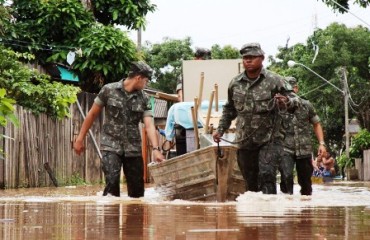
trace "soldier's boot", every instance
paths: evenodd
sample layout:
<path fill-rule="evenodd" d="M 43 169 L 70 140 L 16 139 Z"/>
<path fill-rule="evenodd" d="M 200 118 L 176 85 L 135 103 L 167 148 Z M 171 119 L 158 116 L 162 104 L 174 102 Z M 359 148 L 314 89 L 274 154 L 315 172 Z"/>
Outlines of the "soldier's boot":
<path fill-rule="evenodd" d="M 286 185 L 284 180 L 281 180 L 280 184 L 280 188 L 281 192 L 286 193 L 284 194 L 288 193 Z"/>
<path fill-rule="evenodd" d="M 106 187 L 105 187 L 103 192 L 103 196 L 108 196 L 106 195 L 111 194 L 113 196 L 119 197 L 120 195 L 120 187 L 119 182 L 117 183 L 107 182 Z"/>
<path fill-rule="evenodd" d="M 269 182 L 265 182 L 261 187 L 261 189 L 264 195 L 265 194 L 277 194 L 276 185 L 276 183 Z"/>

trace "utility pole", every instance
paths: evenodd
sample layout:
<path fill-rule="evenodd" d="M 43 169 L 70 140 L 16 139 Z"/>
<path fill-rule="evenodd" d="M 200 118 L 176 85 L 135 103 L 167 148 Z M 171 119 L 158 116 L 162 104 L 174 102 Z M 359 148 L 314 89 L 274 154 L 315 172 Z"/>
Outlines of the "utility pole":
<path fill-rule="evenodd" d="M 348 86 L 347 79 L 347 72 L 345 67 L 342 67 L 341 69 L 342 73 L 343 91 L 344 98 L 345 114 L 345 140 L 346 150 L 345 152 L 347 157 L 349 158 L 349 148 L 350 144 L 349 127 L 348 104 L 349 96 L 347 86 Z"/>

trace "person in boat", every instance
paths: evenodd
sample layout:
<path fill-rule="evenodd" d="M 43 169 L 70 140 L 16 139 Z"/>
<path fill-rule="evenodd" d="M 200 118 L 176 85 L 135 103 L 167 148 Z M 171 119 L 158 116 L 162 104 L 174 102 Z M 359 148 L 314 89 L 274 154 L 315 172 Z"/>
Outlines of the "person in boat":
<path fill-rule="evenodd" d="M 191 108 L 194 107 L 194 102 L 179 102 L 172 105 L 169 109 L 167 115 L 166 123 L 164 133 L 166 140 L 161 149 L 165 152 L 169 151 L 174 141 L 176 144 L 176 152 L 177 156 L 183 155 L 183 154 L 187 153 L 187 149 L 185 138 L 186 140 L 186 131 L 194 128 Z M 198 128 L 202 128 L 204 123 L 201 120 L 201 118 L 198 118 Z M 180 138 L 184 142 L 180 144 Z M 184 146 L 180 145 L 183 144 Z"/>
<path fill-rule="evenodd" d="M 126 178 L 128 194 L 129 197 L 138 198 L 144 196 L 144 166 L 142 158 L 142 148 L 140 131 L 138 126 L 139 122 L 143 122 L 150 142 L 153 147 L 154 160 L 159 162 L 164 159 L 159 147 L 149 98 L 143 90 L 146 85 L 151 78 L 152 70 L 146 63 L 139 61 L 132 64 L 128 77 L 124 80 L 104 85 L 98 94 L 81 127 L 79 134 L 76 139 L 73 146 L 75 152 L 79 155 L 85 150 L 84 139 L 88 131 L 92 125 L 96 117 L 98 117 L 103 109 L 105 110 L 105 122 L 102 128 L 101 146 L 102 156 L 102 167 L 105 177 L 106 185 L 103 192 L 103 196 L 109 195 L 120 197 L 120 175 L 122 166 Z"/>
<path fill-rule="evenodd" d="M 283 77 L 266 69 L 263 67 L 264 53 L 259 43 L 249 43 L 242 46 L 240 50 L 244 71 L 233 78 L 229 84 L 227 101 L 223 108 L 222 115 L 218 127 L 214 133 L 213 138 L 215 142 L 220 142 L 225 131 L 230 127 L 232 120 L 236 119 L 236 134 L 235 142 L 238 146 L 237 155 L 237 161 L 247 186 L 246 190 L 255 192 L 261 191 L 265 194 L 277 194 L 276 181 L 276 175 L 283 148 L 282 144 L 284 135 L 281 131 L 281 120 L 278 115 L 279 109 L 282 111 L 283 109 L 292 111 L 299 107 L 300 102 L 297 96 L 294 94 L 290 85 L 286 83 Z"/>
<path fill-rule="evenodd" d="M 281 114 L 283 120 L 282 125 L 285 133 L 284 144 L 284 150 L 279 168 L 281 175 L 280 190 L 284 193 L 293 194 L 294 178 L 293 174 L 294 166 L 295 165 L 299 184 L 301 188 L 300 193 L 303 195 L 312 195 L 312 184 L 311 177 L 313 172 L 312 157 L 313 149 L 311 139 L 311 135 L 312 127 L 319 144 L 317 152 L 318 156 L 324 156 L 326 153 L 326 148 L 324 140 L 324 135 L 319 116 L 317 114 L 312 104 L 308 100 L 301 98 L 301 107 L 292 113 L 286 112 Z M 287 77 L 286 80 L 292 87 L 294 92 L 298 95 L 299 88 L 297 79 L 293 77 Z"/>

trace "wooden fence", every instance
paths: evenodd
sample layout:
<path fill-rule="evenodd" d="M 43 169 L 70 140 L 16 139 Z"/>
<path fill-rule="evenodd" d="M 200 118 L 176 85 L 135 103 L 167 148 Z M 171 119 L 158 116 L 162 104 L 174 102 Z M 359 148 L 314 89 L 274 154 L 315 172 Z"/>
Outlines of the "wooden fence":
<path fill-rule="evenodd" d="M 18 106 L 16 108 L 16 115 L 20 122 L 20 126 L 16 127 L 9 123 L 7 126 L 2 128 L 0 133 L 6 136 L 0 140 L 0 148 L 4 151 L 0 160 L 0 188 L 36 187 L 49 186 L 55 185 L 50 176 L 55 176 L 59 184 L 67 184 L 72 182 L 73 180 L 82 179 L 90 183 L 97 183 L 103 181 L 103 175 L 101 170 L 100 159 L 95 147 L 88 134 L 85 140 L 86 148 L 85 153 L 79 156 L 75 154 L 72 147 L 73 143 L 79 132 L 83 119 L 76 103 L 70 107 L 71 118 L 66 118 L 62 120 L 53 119 L 43 114 L 37 116 Z M 92 104 L 95 97 L 93 94 L 82 93 L 77 96 L 85 115 L 86 115 Z M 100 132 L 104 118 L 103 113 L 94 123 L 91 130 L 99 146 Z M 49 166 L 53 175 L 46 171 L 45 164 Z"/>

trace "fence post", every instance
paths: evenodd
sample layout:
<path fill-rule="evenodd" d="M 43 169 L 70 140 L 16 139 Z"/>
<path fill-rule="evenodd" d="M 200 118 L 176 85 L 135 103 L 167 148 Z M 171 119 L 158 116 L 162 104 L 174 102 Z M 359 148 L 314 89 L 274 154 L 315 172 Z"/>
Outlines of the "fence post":
<path fill-rule="evenodd" d="M 364 181 L 370 181 L 370 150 L 364 150 L 363 153 L 363 169 Z"/>

